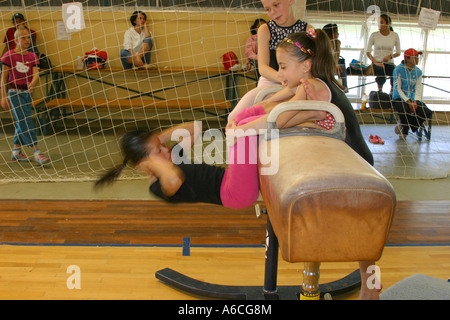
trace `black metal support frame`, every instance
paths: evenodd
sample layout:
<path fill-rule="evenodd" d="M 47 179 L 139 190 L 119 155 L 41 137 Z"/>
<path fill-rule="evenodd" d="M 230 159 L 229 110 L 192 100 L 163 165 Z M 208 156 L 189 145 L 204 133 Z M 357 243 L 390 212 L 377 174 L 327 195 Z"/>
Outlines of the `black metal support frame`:
<path fill-rule="evenodd" d="M 267 218 L 266 248 L 265 269 L 265 278 L 263 286 L 234 286 L 220 285 L 204 282 L 191 278 L 169 268 L 162 269 L 156 272 L 155 277 L 163 282 L 180 290 L 188 293 L 210 298 L 241 300 L 298 300 L 301 288 L 301 285 L 285 286 L 277 286 L 278 252 L 279 247 L 277 238 L 272 228 L 269 218 Z M 336 281 L 320 285 L 320 291 L 321 297 L 328 293 L 334 296 L 352 291 L 360 287 L 361 283 L 359 268 L 342 279 Z"/>

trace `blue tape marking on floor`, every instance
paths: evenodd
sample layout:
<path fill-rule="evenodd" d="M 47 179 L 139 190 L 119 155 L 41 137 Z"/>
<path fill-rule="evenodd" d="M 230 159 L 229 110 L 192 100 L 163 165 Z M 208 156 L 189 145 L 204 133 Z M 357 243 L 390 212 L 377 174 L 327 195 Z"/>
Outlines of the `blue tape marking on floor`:
<path fill-rule="evenodd" d="M 70 243 L 27 243 L 5 242 L 0 242 L 0 246 L 8 245 L 13 246 L 39 246 L 50 247 L 54 246 L 71 247 L 151 247 L 172 248 L 176 248 L 183 247 L 183 245 L 177 244 L 114 244 L 106 243 L 108 244 Z M 265 248 L 265 245 L 246 245 L 224 244 L 201 244 L 197 245 L 190 245 L 190 247 L 203 248 Z M 450 246 L 450 243 L 446 243 L 442 244 L 387 244 L 386 247 L 441 247 Z"/>
<path fill-rule="evenodd" d="M 183 244 L 112 244 L 108 243 L 106 244 L 102 244 L 76 243 L 26 243 L 4 242 L 0 242 L 0 246 L 4 245 L 19 246 L 41 246 L 50 247 L 54 246 L 71 247 L 145 247 L 178 248 L 183 247 Z M 203 245 L 192 245 L 189 247 L 206 248 L 264 248 L 266 245 L 246 245 L 224 244 L 207 244 Z"/>
<path fill-rule="evenodd" d="M 183 240 L 183 256 L 190 256 L 190 237 L 184 237 Z"/>

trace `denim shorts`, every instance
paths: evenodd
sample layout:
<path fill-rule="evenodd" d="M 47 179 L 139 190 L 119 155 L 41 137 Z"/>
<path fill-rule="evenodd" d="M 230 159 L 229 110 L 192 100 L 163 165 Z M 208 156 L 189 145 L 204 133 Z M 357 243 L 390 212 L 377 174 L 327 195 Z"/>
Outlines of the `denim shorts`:
<path fill-rule="evenodd" d="M 122 63 L 124 69 L 129 69 L 133 68 L 133 64 L 131 64 L 127 61 L 129 57 L 133 56 L 132 55 L 130 51 L 125 49 L 121 49 L 120 52 L 121 63 Z M 146 64 L 150 63 L 151 59 L 151 52 L 149 51 L 144 55 L 143 59 Z M 148 43 L 151 51 L 153 44 L 153 43 L 151 38 L 144 38 L 143 43 Z"/>

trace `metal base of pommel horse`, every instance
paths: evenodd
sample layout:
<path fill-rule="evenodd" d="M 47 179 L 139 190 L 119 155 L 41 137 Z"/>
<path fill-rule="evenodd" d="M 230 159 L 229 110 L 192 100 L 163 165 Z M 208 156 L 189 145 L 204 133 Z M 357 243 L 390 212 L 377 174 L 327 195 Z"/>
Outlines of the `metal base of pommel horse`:
<path fill-rule="evenodd" d="M 272 228 L 269 218 L 267 216 L 265 271 L 264 282 L 264 286 L 234 286 L 220 285 L 199 281 L 184 275 L 169 268 L 162 269 L 155 273 L 156 278 L 165 283 L 187 293 L 193 294 L 209 298 L 240 300 L 299 300 L 302 285 L 282 286 L 277 286 L 278 256 L 279 247 L 277 238 Z M 333 297 L 360 288 L 361 280 L 359 268 L 342 279 L 332 282 L 319 285 L 320 297 L 323 298 L 329 294 Z M 260 213 L 267 213 L 264 208 Z M 256 206 L 258 216 L 259 206 Z"/>

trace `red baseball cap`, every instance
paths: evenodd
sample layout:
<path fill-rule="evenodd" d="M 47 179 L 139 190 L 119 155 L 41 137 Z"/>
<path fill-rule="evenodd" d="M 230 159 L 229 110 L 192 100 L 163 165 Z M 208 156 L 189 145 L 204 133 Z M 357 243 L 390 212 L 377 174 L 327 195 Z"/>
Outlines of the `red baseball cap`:
<path fill-rule="evenodd" d="M 413 56 L 417 56 L 422 54 L 422 52 L 420 51 L 418 51 L 412 48 L 408 49 L 404 52 L 404 58 L 406 59 L 408 57 Z"/>

